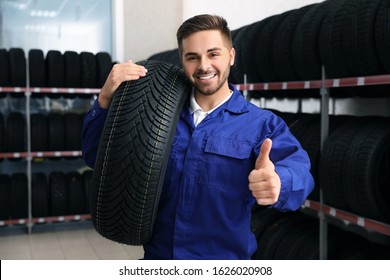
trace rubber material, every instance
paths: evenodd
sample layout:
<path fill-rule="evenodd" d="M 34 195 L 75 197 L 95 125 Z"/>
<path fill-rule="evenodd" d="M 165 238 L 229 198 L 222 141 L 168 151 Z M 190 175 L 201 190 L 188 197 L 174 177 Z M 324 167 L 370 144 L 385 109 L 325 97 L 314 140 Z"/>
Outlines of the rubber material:
<path fill-rule="evenodd" d="M 139 62 L 149 70 L 147 76 L 136 81 L 124 82 L 116 91 L 110 107 L 100 142 L 91 187 L 91 213 L 92 221 L 97 231 L 103 236 L 114 241 L 131 245 L 139 245 L 146 244 L 151 237 L 169 153 L 178 120 L 184 101 L 191 91 L 191 87 L 181 69 L 170 64 L 154 61 Z"/>

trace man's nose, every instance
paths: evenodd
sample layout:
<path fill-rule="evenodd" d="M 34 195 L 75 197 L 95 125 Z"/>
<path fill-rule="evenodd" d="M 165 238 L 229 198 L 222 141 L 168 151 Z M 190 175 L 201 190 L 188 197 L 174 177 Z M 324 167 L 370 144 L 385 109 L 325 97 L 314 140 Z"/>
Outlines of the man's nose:
<path fill-rule="evenodd" d="M 205 71 L 206 71 L 210 70 L 211 66 L 210 65 L 210 60 L 206 58 L 202 58 L 202 60 L 201 58 L 198 66 L 198 70 Z"/>

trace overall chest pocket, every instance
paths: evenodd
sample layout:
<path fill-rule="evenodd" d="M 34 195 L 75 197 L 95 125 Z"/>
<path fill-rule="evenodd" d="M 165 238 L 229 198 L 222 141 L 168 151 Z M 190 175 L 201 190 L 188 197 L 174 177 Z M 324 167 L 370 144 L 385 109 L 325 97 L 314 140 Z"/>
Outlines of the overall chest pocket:
<path fill-rule="evenodd" d="M 205 184 L 211 187 L 216 187 L 240 191 L 244 190 L 248 190 L 248 177 L 249 173 L 253 168 L 253 160 L 251 159 L 252 147 L 249 143 L 243 141 L 239 141 L 223 138 L 209 138 L 206 143 L 204 150 L 204 159 L 201 170 L 199 181 L 199 183 Z"/>

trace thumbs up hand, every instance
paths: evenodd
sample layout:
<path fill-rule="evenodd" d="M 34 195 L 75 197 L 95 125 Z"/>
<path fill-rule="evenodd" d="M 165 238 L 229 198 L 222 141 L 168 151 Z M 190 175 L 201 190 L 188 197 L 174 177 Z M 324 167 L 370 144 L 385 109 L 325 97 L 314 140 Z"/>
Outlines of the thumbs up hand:
<path fill-rule="evenodd" d="M 281 183 L 279 175 L 275 171 L 275 167 L 269 156 L 272 146 L 272 139 L 265 139 L 261 147 L 260 152 L 255 164 L 255 168 L 249 175 L 249 188 L 252 192 L 252 195 L 256 198 L 258 205 L 271 205 L 277 202 L 280 193 L 281 187 Z"/>

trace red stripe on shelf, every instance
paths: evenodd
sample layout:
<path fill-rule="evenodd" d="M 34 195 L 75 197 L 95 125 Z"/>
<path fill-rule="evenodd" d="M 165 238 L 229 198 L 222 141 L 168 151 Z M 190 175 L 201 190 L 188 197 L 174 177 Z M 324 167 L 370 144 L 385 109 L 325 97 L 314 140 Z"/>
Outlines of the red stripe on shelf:
<path fill-rule="evenodd" d="M 361 86 L 375 85 L 386 84 L 390 84 L 390 74 L 382 75 L 359 77 L 351 77 L 335 79 L 327 79 L 322 82 L 321 80 L 303 81 L 280 82 L 264 83 L 254 83 L 240 84 L 236 85 L 238 90 L 256 90 L 260 91 L 265 90 L 278 90 L 301 89 L 318 89 L 322 87 L 322 84 L 326 88 L 340 87 Z"/>
<path fill-rule="evenodd" d="M 388 225 L 378 221 L 362 217 L 343 210 L 333 208 L 315 201 L 306 200 L 303 206 L 325 214 L 332 217 L 360 226 L 368 230 L 373 231 L 384 234 L 390 236 L 390 225 Z"/>

